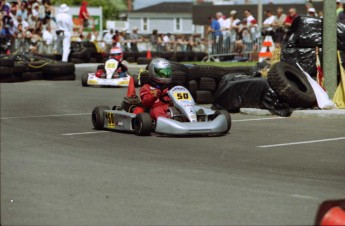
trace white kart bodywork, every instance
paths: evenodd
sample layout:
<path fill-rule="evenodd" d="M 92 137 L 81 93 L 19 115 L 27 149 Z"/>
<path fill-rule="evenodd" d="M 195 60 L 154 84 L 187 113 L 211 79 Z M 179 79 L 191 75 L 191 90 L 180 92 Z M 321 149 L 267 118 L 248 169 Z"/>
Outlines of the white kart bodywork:
<path fill-rule="evenodd" d="M 110 59 L 106 61 L 105 66 L 105 72 L 106 70 L 105 78 L 101 78 L 97 77 L 95 73 L 88 73 L 87 84 L 87 85 L 92 86 L 92 85 L 101 86 L 128 86 L 129 84 L 130 79 L 130 75 L 126 74 L 126 77 L 117 77 L 119 76 L 115 72 L 117 68 L 119 63 L 116 59 Z"/>

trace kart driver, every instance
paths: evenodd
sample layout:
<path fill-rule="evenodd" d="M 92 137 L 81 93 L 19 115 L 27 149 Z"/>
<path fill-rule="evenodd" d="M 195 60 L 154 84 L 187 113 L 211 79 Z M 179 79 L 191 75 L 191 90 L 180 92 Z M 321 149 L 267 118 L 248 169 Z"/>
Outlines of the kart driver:
<path fill-rule="evenodd" d="M 123 59 L 123 52 L 121 48 L 117 47 L 112 47 L 110 51 L 110 55 L 109 58 L 117 60 L 119 63 L 117 68 L 115 72 L 116 73 L 118 73 L 119 77 L 124 77 L 128 76 L 126 74 L 128 70 L 128 68 L 122 63 Z"/>
<path fill-rule="evenodd" d="M 143 107 L 150 109 L 150 114 L 152 119 L 157 120 L 158 117 L 163 117 L 168 118 L 167 111 L 168 107 L 171 101 L 170 97 L 168 95 L 168 88 L 164 88 L 171 82 L 172 71 L 170 63 L 168 60 L 161 58 L 154 58 L 148 66 L 149 70 L 149 82 L 141 87 L 140 92 L 140 96 Z"/>

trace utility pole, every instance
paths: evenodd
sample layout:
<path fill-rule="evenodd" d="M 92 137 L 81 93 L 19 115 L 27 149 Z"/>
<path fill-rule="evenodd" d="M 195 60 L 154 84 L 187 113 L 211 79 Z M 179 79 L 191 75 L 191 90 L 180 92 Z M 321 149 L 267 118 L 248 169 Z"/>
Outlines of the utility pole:
<path fill-rule="evenodd" d="M 331 99 L 333 98 L 335 91 L 337 87 L 337 25 L 336 2 L 331 0 L 325 0 L 323 3 L 324 14 L 323 23 L 323 67 L 325 87 Z"/>

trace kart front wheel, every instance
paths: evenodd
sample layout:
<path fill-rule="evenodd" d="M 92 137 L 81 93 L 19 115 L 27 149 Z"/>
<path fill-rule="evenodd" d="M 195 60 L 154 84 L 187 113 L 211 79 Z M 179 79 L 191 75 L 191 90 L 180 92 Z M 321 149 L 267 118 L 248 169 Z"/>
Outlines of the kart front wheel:
<path fill-rule="evenodd" d="M 148 136 L 151 134 L 152 130 L 152 121 L 151 117 L 149 113 L 139 113 L 141 114 L 137 114 L 134 121 L 134 125 L 135 133 L 140 136 Z"/>
<path fill-rule="evenodd" d="M 224 115 L 226 119 L 227 123 L 228 126 L 226 131 L 224 131 L 224 134 L 228 133 L 229 129 L 230 131 L 231 125 L 231 117 L 228 111 L 224 110 L 217 110 L 215 113 L 215 117 L 219 116 L 220 115 Z"/>
<path fill-rule="evenodd" d="M 87 86 L 89 85 L 87 84 L 88 78 L 88 74 L 86 73 L 82 75 L 81 80 L 82 86 L 86 87 Z"/>
<path fill-rule="evenodd" d="M 102 130 L 104 127 L 104 123 L 105 117 L 104 112 L 105 110 L 109 110 L 111 109 L 107 106 L 98 106 L 94 108 L 92 112 L 92 123 L 95 129 L 98 130 Z"/>

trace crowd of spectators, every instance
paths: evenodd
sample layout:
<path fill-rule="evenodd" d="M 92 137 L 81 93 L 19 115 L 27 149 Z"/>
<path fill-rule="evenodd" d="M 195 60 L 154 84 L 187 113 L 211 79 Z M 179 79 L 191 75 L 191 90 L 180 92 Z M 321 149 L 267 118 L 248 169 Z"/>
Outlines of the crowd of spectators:
<path fill-rule="evenodd" d="M 295 8 L 289 8 L 286 13 L 282 7 L 278 7 L 275 11 L 267 8 L 264 12 L 264 22 L 260 25 L 249 9 L 239 13 L 234 9 L 230 11 L 228 15 L 218 12 L 214 15 L 209 16 L 209 25 L 206 33 L 208 34 L 204 39 L 201 34 L 182 34 L 160 33 L 155 29 L 150 36 L 143 36 L 138 34 L 138 28 L 134 27 L 131 31 L 120 30 L 111 30 L 101 38 L 94 29 L 85 36 L 83 32 L 83 28 L 93 22 L 92 18 L 87 11 L 86 6 L 83 1 L 81 8 L 84 7 L 82 15 L 83 19 L 83 26 L 81 26 L 77 37 L 71 40 L 76 41 L 86 40 L 104 43 L 104 48 L 107 53 L 113 45 L 118 45 L 125 51 L 137 52 L 143 48 L 159 52 L 181 51 L 210 52 L 213 54 L 223 54 L 232 53 L 239 54 L 249 51 L 253 51 L 257 50 L 263 37 L 267 35 L 271 35 L 277 47 L 281 43 L 294 18 L 299 15 L 305 15 L 322 18 L 323 14 L 321 10 L 317 11 L 311 3 L 306 3 L 306 12 L 297 12 Z M 55 10 L 51 3 L 51 0 L 0 0 L 0 21 L 1 41 L 2 49 L 6 48 L 23 52 L 56 53 L 58 44 L 56 41 L 56 25 Z M 337 0 L 337 7 L 338 19 L 345 21 L 344 7 L 340 0 Z"/>

